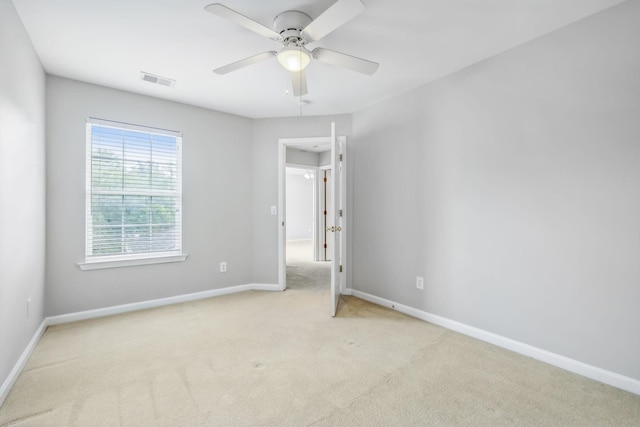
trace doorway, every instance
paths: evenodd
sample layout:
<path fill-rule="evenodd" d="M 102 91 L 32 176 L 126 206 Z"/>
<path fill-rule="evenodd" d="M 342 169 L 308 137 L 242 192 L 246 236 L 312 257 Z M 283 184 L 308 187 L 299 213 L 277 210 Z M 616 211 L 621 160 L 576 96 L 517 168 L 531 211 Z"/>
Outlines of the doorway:
<path fill-rule="evenodd" d="M 287 244 L 287 184 L 286 166 L 301 167 L 315 166 L 315 203 L 312 247 L 314 254 L 311 262 L 329 264 L 331 305 L 331 314 L 335 316 L 339 297 L 344 287 L 348 286 L 346 282 L 346 248 L 347 235 L 346 230 L 346 153 L 345 149 L 346 137 L 335 137 L 335 125 L 332 124 L 331 137 L 279 139 L 278 174 L 279 231 L 278 236 L 279 265 L 278 272 L 280 289 L 284 290 L 291 286 L 287 285 L 288 277 L 288 260 L 292 261 L 297 257 L 293 252 L 289 257 L 287 253 L 299 249 Z M 328 201 L 327 207 L 320 212 L 320 194 Z M 328 177 L 326 188 L 332 189 L 328 193 L 324 187 L 324 176 Z M 311 252 L 307 249 L 302 249 L 307 255 L 305 262 L 309 261 L 308 254 Z M 313 274 L 308 274 L 312 280 L 317 279 Z M 317 179 L 322 172 L 323 180 Z M 326 245 L 330 251 L 324 251 Z M 325 277 L 323 272 L 319 277 Z"/>
<path fill-rule="evenodd" d="M 326 184 L 324 180 L 325 171 L 320 172 L 317 165 L 321 152 L 300 150 L 290 146 L 287 150 L 287 158 L 293 158 L 310 164 L 295 164 L 287 162 L 286 166 L 285 193 L 285 211 L 286 225 L 285 229 L 286 245 L 286 285 L 288 289 L 301 289 L 318 292 L 328 292 L 331 280 L 331 266 L 326 257 L 325 241 L 326 237 L 323 231 L 323 225 L 326 221 L 324 213 L 325 205 L 324 188 Z"/>

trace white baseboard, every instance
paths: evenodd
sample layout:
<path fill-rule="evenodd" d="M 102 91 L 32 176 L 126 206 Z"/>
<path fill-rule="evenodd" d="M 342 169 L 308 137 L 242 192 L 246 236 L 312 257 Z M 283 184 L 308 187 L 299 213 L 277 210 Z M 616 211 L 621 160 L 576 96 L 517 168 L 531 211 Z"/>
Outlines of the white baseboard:
<path fill-rule="evenodd" d="M 230 287 L 180 295 L 164 298 L 114 306 L 61 315 L 48 317 L 48 325 L 54 325 L 95 318 L 158 307 L 191 301 L 246 291 L 253 290 L 252 285 L 240 285 Z"/>
<path fill-rule="evenodd" d="M 47 319 L 45 318 L 42 322 L 27 346 L 16 363 L 6 379 L 0 387 L 0 407 L 1 407 L 8 395 L 11 389 L 17 380 L 24 367 L 29 359 L 29 358 L 47 327 Z"/>
<path fill-rule="evenodd" d="M 216 289 L 164 298 L 145 301 L 103 308 L 49 317 L 47 319 L 49 325 L 53 325 L 113 315 L 128 312 L 175 304 L 230 294 L 254 290 L 273 291 L 280 290 L 279 285 L 259 284 L 248 284 Z"/>
<path fill-rule="evenodd" d="M 609 371 L 563 356 L 499 335 L 452 320 L 366 293 L 351 289 L 345 289 L 343 295 L 351 295 L 378 305 L 388 307 L 408 315 L 492 344 L 580 375 L 635 394 L 640 395 L 640 381 L 626 376 Z"/>

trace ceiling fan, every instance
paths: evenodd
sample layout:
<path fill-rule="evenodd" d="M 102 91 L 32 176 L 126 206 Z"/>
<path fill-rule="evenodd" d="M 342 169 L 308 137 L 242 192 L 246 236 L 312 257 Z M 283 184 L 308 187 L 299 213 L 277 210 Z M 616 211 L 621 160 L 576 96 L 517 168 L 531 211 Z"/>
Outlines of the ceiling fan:
<path fill-rule="evenodd" d="M 379 64 L 374 62 L 335 51 L 317 47 L 310 51 L 306 49 L 306 45 L 317 41 L 340 27 L 361 13 L 366 8 L 360 0 L 338 0 L 313 21 L 306 13 L 298 11 L 286 11 L 279 14 L 274 18 L 273 30 L 219 3 L 206 6 L 205 10 L 265 37 L 281 43 L 284 47 L 278 51 L 263 52 L 218 68 L 212 71 L 218 74 L 223 75 L 266 59 L 276 56 L 281 65 L 291 73 L 293 92 L 293 96 L 301 96 L 308 93 L 304 69 L 310 63 L 312 58 L 318 61 L 369 75 L 374 74 L 378 68 Z"/>

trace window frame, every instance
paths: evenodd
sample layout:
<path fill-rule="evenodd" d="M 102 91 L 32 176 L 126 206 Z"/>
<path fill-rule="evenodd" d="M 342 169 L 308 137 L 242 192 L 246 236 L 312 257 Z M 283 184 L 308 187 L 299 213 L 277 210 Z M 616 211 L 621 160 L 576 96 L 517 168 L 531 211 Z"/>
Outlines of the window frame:
<path fill-rule="evenodd" d="M 94 118 L 88 117 L 86 123 L 86 135 L 85 139 L 86 153 L 85 188 L 85 252 L 84 261 L 77 263 L 81 270 L 88 270 L 132 266 L 185 261 L 188 255 L 184 253 L 182 248 L 183 232 L 182 220 L 183 216 L 182 162 L 182 133 L 178 131 Z M 175 241 L 179 249 L 163 252 L 140 252 L 136 253 L 95 256 L 91 255 L 93 242 L 88 235 L 93 232 L 92 208 L 93 184 L 92 162 L 93 158 L 93 137 L 92 132 L 93 126 L 108 127 L 124 131 L 129 130 L 172 137 L 176 137 L 176 166 L 177 186 L 173 197 L 177 197 L 179 218 L 176 222 L 178 229 L 178 235 Z M 155 189 L 149 189 L 148 194 L 153 195 Z M 123 197 L 126 192 L 123 189 Z"/>

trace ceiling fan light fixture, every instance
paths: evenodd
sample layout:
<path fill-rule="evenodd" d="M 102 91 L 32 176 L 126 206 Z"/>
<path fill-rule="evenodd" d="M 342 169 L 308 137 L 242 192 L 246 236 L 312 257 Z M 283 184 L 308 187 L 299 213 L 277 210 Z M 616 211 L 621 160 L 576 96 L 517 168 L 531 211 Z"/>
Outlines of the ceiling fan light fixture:
<path fill-rule="evenodd" d="M 278 60 L 283 67 L 289 71 L 293 72 L 297 72 L 302 70 L 310 63 L 311 59 L 308 53 L 301 48 L 295 47 L 287 47 L 279 52 L 277 56 Z"/>

